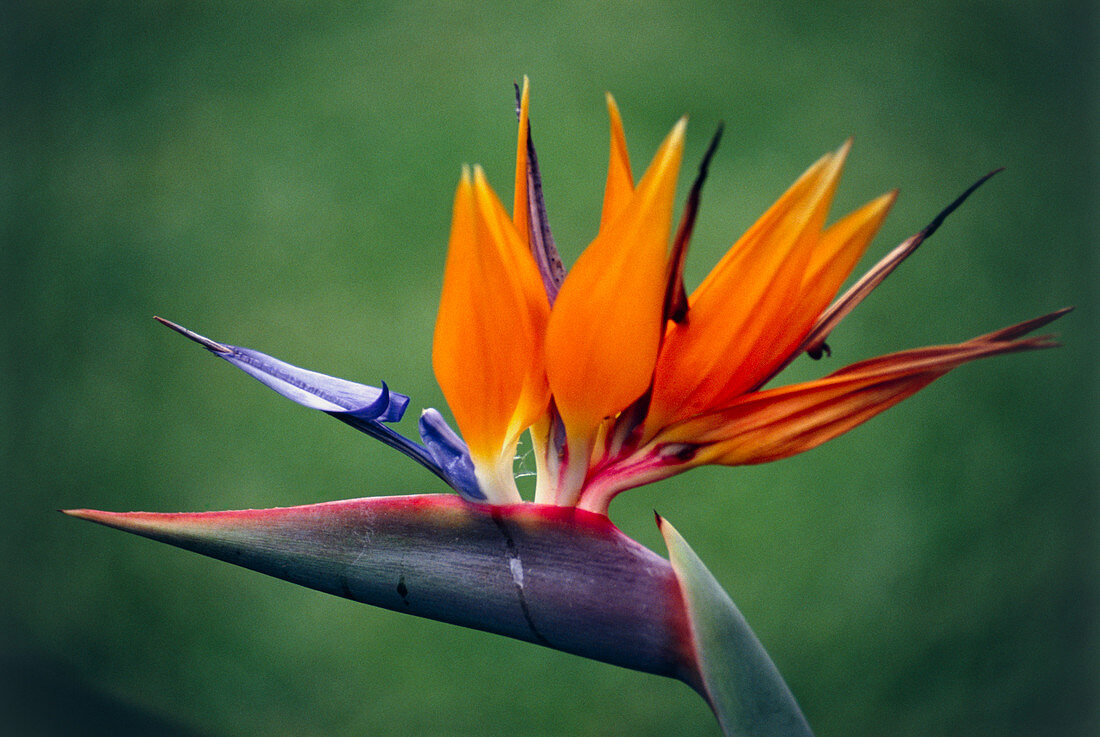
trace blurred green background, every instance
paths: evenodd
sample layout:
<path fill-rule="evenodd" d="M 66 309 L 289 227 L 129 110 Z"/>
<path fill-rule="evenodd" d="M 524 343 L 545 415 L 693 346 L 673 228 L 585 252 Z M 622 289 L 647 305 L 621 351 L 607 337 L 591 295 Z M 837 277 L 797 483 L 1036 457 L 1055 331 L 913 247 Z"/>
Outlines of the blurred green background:
<path fill-rule="evenodd" d="M 606 159 L 605 89 L 616 93 L 639 171 L 678 115 L 692 116 L 682 192 L 717 122 L 727 127 L 706 191 L 687 278 L 696 284 L 736 236 L 811 162 L 852 135 L 856 142 L 834 211 L 839 214 L 895 186 L 902 194 L 867 263 L 916 230 L 981 173 L 1007 166 L 833 335 L 831 362 L 799 361 L 784 379 L 802 379 L 892 349 L 960 340 L 1073 303 L 1079 309 L 1056 325 L 1065 348 L 968 365 L 847 436 L 795 459 L 748 469 L 707 469 L 623 495 L 611 515 L 626 532 L 662 553 L 650 510 L 666 515 L 692 543 L 753 624 L 820 735 L 1097 735 L 1097 215 L 1097 39 L 1095 2 L 599 3 L 10 3 L 2 12 L 4 90 L 0 104 L 3 312 L 0 552 L 0 730 L 10 734 L 325 735 L 717 735 L 706 705 L 685 686 L 517 642 L 365 607 L 57 514 L 62 506 L 169 511 L 290 505 L 356 496 L 440 491 L 430 474 L 343 426 L 290 404 L 152 322 L 153 313 L 307 367 L 411 393 L 415 407 L 444 405 L 429 368 L 430 342 L 454 188 L 462 162 L 480 162 L 509 202 L 514 136 L 511 82 L 531 75 L 533 117 L 553 229 L 568 262 L 595 233 Z"/>

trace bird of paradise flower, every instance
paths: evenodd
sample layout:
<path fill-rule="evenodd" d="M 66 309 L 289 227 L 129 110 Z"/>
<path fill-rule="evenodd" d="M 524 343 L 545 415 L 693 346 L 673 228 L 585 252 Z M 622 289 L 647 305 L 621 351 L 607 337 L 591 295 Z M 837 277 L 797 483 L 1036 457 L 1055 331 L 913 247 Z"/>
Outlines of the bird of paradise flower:
<path fill-rule="evenodd" d="M 376 497 L 280 509 L 184 514 L 68 510 L 69 514 L 177 545 L 354 600 L 507 635 L 615 664 L 681 679 L 707 699 L 726 735 L 795 735 L 811 733 L 790 691 L 735 606 L 675 529 L 656 518 L 669 550 L 668 561 L 621 534 L 605 515 L 616 494 L 705 464 L 742 465 L 778 460 L 806 451 L 857 426 L 955 368 L 974 359 L 1053 346 L 1050 337 L 1024 337 L 1067 312 L 1059 311 L 959 343 L 909 350 L 859 362 L 812 381 L 763 389 L 802 352 L 819 358 L 835 326 L 989 177 L 983 177 L 923 229 L 893 250 L 841 295 L 836 296 L 888 213 L 897 193 L 884 194 L 827 226 L 827 215 L 850 144 L 815 162 L 731 248 L 690 296 L 681 278 L 704 179 L 721 131 L 707 150 L 677 228 L 673 229 L 673 203 L 687 120 L 675 124 L 640 179 L 634 181 L 619 111 L 609 94 L 610 155 L 598 235 L 566 274 L 548 225 L 530 122 L 528 81 L 517 94 L 519 129 L 513 213 L 509 216 L 480 168 L 464 168 L 458 186 L 433 350 L 433 367 L 462 436 L 433 408 L 422 412 L 417 443 L 388 427 L 405 413 L 409 397 L 299 368 L 249 349 L 221 343 L 157 318 L 295 402 L 325 412 L 407 454 L 452 487 L 458 494 Z M 538 472 L 533 504 L 520 499 L 513 471 L 517 442 L 528 431 Z"/>

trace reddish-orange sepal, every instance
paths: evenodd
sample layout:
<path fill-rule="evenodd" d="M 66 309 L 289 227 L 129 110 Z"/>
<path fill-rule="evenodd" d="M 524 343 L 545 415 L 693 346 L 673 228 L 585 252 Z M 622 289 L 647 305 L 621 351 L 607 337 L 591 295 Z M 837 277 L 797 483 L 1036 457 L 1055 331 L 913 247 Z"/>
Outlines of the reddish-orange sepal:
<path fill-rule="evenodd" d="M 549 313 L 548 299 L 533 257 L 485 179 L 479 167 L 472 177 L 465 169 L 455 197 L 453 221 L 442 294 L 433 343 L 433 364 L 436 376 L 471 453 L 482 489 L 492 503 L 519 502 L 512 472 L 512 458 L 518 437 L 544 410 L 549 399 L 543 366 L 543 340 Z"/>

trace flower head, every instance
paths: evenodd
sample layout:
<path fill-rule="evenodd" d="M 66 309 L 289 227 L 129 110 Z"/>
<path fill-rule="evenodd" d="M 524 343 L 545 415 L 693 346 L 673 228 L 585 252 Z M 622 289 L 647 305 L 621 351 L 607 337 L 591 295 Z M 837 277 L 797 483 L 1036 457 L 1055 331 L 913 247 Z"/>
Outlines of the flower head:
<path fill-rule="evenodd" d="M 828 225 L 828 212 L 851 144 L 846 143 L 811 166 L 733 246 L 689 297 L 682 286 L 682 272 L 703 178 L 714 146 L 708 151 L 678 230 L 672 228 L 675 187 L 684 144 L 686 118 L 674 125 L 639 181 L 634 183 L 619 111 L 609 95 L 610 156 L 599 232 L 564 278 L 550 266 L 560 263 L 549 237 L 529 123 L 527 82 L 518 98 L 520 124 L 513 215 L 509 218 L 480 171 L 464 172 L 457 195 L 433 357 L 436 374 L 467 443 L 486 497 L 495 502 L 517 502 L 511 464 L 520 432 L 530 428 L 538 462 L 537 502 L 577 506 L 603 514 L 617 492 L 704 464 L 740 465 L 776 460 L 810 449 L 858 425 L 965 362 L 981 357 L 1050 346 L 1048 338 L 1022 338 L 1022 334 L 1060 316 L 1061 312 L 959 344 L 906 351 L 851 365 L 818 380 L 767 390 L 761 388 L 801 353 L 819 356 L 835 323 L 920 244 L 973 187 L 929 226 L 886 257 L 842 297 L 829 307 L 885 218 L 897 194 L 887 193 Z"/>
<path fill-rule="evenodd" d="M 706 464 L 745 465 L 782 459 L 812 448 L 857 426 L 958 366 L 978 358 L 1054 345 L 1048 337 L 1023 337 L 1064 314 L 1063 310 L 960 343 L 904 351 L 856 363 L 816 380 L 773 388 L 762 388 L 801 354 L 819 358 L 834 327 L 991 175 L 980 179 L 922 230 L 891 251 L 840 297 L 836 296 L 888 214 L 897 192 L 885 193 L 828 225 L 828 215 L 851 142 L 815 162 L 737 241 L 690 296 L 681 277 L 706 173 L 722 131 L 708 147 L 678 226 L 673 228 L 674 199 L 686 132 L 686 117 L 675 124 L 637 183 L 633 176 L 619 109 L 609 94 L 610 148 L 599 233 L 566 273 L 549 228 L 529 117 L 527 80 L 517 94 L 519 129 L 512 215 L 508 214 L 480 167 L 464 167 L 454 199 L 452 224 L 433 348 L 433 369 L 462 434 L 454 432 L 435 409 L 426 409 L 419 422 L 420 444 L 388 427 L 402 417 L 408 397 L 291 366 L 258 352 L 219 343 L 162 320 L 295 402 L 326 412 L 404 452 L 436 474 L 468 500 L 501 505 L 522 502 L 512 470 L 521 434 L 530 432 L 537 471 L 536 503 L 577 507 L 604 515 L 617 493 Z"/>

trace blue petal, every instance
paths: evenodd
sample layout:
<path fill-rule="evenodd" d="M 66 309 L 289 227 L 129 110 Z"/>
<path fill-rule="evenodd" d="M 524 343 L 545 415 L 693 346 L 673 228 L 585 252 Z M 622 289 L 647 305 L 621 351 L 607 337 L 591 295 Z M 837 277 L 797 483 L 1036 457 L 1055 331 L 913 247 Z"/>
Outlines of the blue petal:
<path fill-rule="evenodd" d="M 231 352 L 218 355 L 282 395 L 306 407 L 328 412 L 345 412 L 361 419 L 394 422 L 401 420 L 409 401 L 408 396 L 299 368 L 254 350 L 227 345 Z"/>
<path fill-rule="evenodd" d="M 479 486 L 468 447 L 460 437 L 446 422 L 440 413 L 431 407 L 423 411 L 419 421 L 419 431 L 426 448 L 446 475 L 448 483 L 465 499 L 476 502 L 484 502 L 488 499 Z"/>
<path fill-rule="evenodd" d="M 253 350 L 216 342 L 158 316 L 158 321 L 201 345 L 287 398 L 303 406 L 324 412 L 400 451 L 425 467 L 467 498 L 479 498 L 471 495 L 480 495 L 464 443 L 450 430 L 452 437 L 438 440 L 438 449 L 431 451 L 381 423 L 400 421 L 409 402 L 409 396 L 390 391 L 384 383 L 379 389 L 300 368 Z M 462 452 L 466 453 L 469 472 L 465 470 L 461 457 Z"/>
<path fill-rule="evenodd" d="M 305 407 L 331 413 L 346 413 L 358 419 L 394 422 L 401 420 L 409 401 L 408 396 L 389 391 L 385 386 L 380 389 L 297 367 L 254 350 L 216 342 L 176 324 L 158 317 L 158 321 L 202 345 L 213 353 L 239 368 L 283 396 Z"/>

